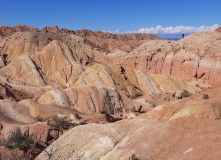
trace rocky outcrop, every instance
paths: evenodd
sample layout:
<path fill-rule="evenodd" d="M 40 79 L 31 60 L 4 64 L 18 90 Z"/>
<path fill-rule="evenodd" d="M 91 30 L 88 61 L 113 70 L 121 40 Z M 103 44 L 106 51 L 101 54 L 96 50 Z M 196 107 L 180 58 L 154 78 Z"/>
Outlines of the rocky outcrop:
<path fill-rule="evenodd" d="M 15 122 L 26 123 L 33 123 L 35 121 L 33 117 L 31 117 L 28 109 L 27 108 L 27 107 L 17 104 L 15 101 L 7 100 L 2 100 L 0 101 L 1 115 L 1 121 L 5 121 L 6 120 Z"/>
<path fill-rule="evenodd" d="M 50 33 L 63 33 L 63 32 L 60 32 L 60 31 L 57 25 L 53 26 L 53 27 L 48 27 L 47 26 L 45 27 L 41 30 L 42 32 L 50 32 Z M 67 30 L 67 31 L 69 31 Z M 63 31 L 63 30 L 62 30 Z M 65 33 L 65 32 L 64 33 Z"/>
<path fill-rule="evenodd" d="M 30 57 L 26 55 L 21 55 L 14 61 L 8 65 L 2 68 L 0 72 L 0 75 L 6 78 L 6 82 L 9 82 L 15 84 L 20 84 L 25 83 L 28 85 L 32 85 L 40 87 L 44 86 L 45 84 L 44 80 L 43 80 L 41 75 L 38 70 L 37 67 Z"/>
<path fill-rule="evenodd" d="M 221 27 L 220 27 L 215 30 L 215 31 L 220 32 L 221 32 Z"/>
<path fill-rule="evenodd" d="M 221 88 L 216 88 L 197 94 L 191 96 L 191 97 L 178 101 L 174 101 L 174 103 L 165 105 L 165 103 L 158 106 L 148 112 L 141 115 L 137 118 L 140 118 L 159 121 L 165 121 L 178 118 L 187 116 L 198 117 L 205 117 L 211 119 L 220 119 L 221 117 L 220 111 L 221 107 L 220 102 L 220 94 Z M 206 95 L 210 98 L 206 99 L 204 98 L 204 95 Z"/>
<path fill-rule="evenodd" d="M 69 103 L 67 98 L 64 93 L 58 90 L 51 90 L 47 92 L 39 98 L 38 102 L 42 104 L 50 104 L 57 105 L 63 107 L 69 107 Z"/>
<path fill-rule="evenodd" d="M 81 121 L 76 118 L 76 111 L 69 109 L 60 107 L 56 105 L 53 105 L 41 104 L 33 100 L 28 99 L 18 102 L 11 100 L 6 100 L 8 99 L 5 100 L 1 100 L 0 103 L 0 127 L 1 125 L 0 134 L 0 139 L 7 139 L 13 131 L 20 129 L 22 133 L 26 133 L 26 135 L 31 137 L 35 140 L 46 145 L 47 144 L 54 138 L 56 138 L 52 135 L 50 135 L 53 130 L 51 129 L 50 125 L 48 125 L 46 121 L 50 120 L 53 118 L 51 117 L 60 116 L 69 116 L 75 123 L 76 124 L 81 123 L 86 120 L 83 117 Z"/>
<path fill-rule="evenodd" d="M 221 79 L 217 77 L 221 71 L 220 66 L 221 59 L 220 58 L 220 49 L 221 49 L 219 44 L 221 40 L 221 33 L 213 31 L 214 32 L 198 32 L 184 38 L 184 39 L 177 41 L 163 40 L 165 41 L 151 41 L 147 42 L 136 49 L 132 52 L 128 54 L 122 53 L 121 56 L 113 54 L 111 57 L 116 60 L 125 67 L 131 69 L 136 69 L 140 70 L 145 73 L 152 74 L 164 74 L 173 76 L 189 82 L 196 82 L 200 83 L 209 84 L 213 86 L 221 86 Z"/>
<path fill-rule="evenodd" d="M 140 105 L 134 102 L 133 102 L 127 97 L 123 94 L 118 92 L 117 90 L 103 87 L 97 87 L 88 85 L 84 85 L 82 86 L 65 89 L 64 92 L 68 97 L 71 101 L 74 106 L 72 107 L 82 113 L 90 114 L 107 113 L 115 115 L 123 115 L 129 111 L 135 110 L 136 111 L 139 109 Z"/>
<path fill-rule="evenodd" d="M 117 49 L 123 50 L 123 51 L 127 52 L 131 51 L 135 48 L 147 41 L 155 39 L 159 39 L 159 38 L 153 35 L 143 34 L 124 34 L 122 35 L 118 34 L 114 34 L 106 33 L 101 31 L 93 32 L 85 30 L 81 31 L 82 30 L 74 32 L 77 33 L 75 34 L 83 37 L 87 40 L 85 42 L 93 48 L 106 53 L 107 54 L 116 50 Z M 87 34 L 88 32 L 93 33 L 91 34 Z"/>
<path fill-rule="evenodd" d="M 76 58 L 79 55 L 73 54 L 74 50 L 72 50 L 66 45 L 57 41 L 52 41 L 46 48 L 42 49 L 39 53 L 35 55 L 34 59 L 37 65 L 41 68 L 41 72 L 48 76 L 49 76 L 56 82 L 63 85 L 70 85 L 74 82 L 75 82 L 78 77 L 83 70 L 82 66 L 75 61 L 80 61 L 84 64 L 84 59 L 88 59 L 89 58 L 83 55 L 83 54 Z"/>
<path fill-rule="evenodd" d="M 3 38 L 16 32 L 23 31 L 21 32 L 26 31 L 38 31 L 40 30 L 34 27 L 32 28 L 25 25 L 17 25 L 19 26 L 12 27 L 4 26 L 0 26 L 0 36 L 3 37 Z"/>
<path fill-rule="evenodd" d="M 50 104 L 43 104 L 39 103 L 34 100 L 28 99 L 27 99 L 17 102 L 21 105 L 28 107 L 29 111 L 31 116 L 37 120 L 36 118 L 42 118 L 42 121 L 47 120 L 50 118 L 59 114 L 62 115 L 71 115 L 71 117 L 75 117 L 74 115 L 76 114 L 75 110 L 74 110 L 67 108 L 58 106 L 60 105 L 54 104 L 56 105 Z M 59 101 L 58 99 L 57 101 Z"/>
<path fill-rule="evenodd" d="M 30 55 L 30 56 L 34 55 L 40 50 L 45 47 L 54 40 L 58 40 L 63 42 L 67 44 L 70 43 L 74 44 L 73 43 L 77 44 L 79 42 L 77 41 L 83 42 L 83 39 L 79 37 L 71 35 L 57 34 L 52 33 L 32 32 L 18 32 L 8 37 L 1 41 L 0 46 L 0 50 L 1 54 L 3 54 L 7 56 L 7 61 L 11 61 L 23 54 Z"/>
<path fill-rule="evenodd" d="M 33 55 L 31 55 L 32 59 L 27 55 L 22 55 L 18 57 L 18 60 L 12 62 L 0 70 L 0 73 L 14 85 L 25 85 L 43 87 L 38 95 L 32 92 L 29 98 L 37 100 L 42 104 L 51 104 L 63 107 L 67 107 L 78 110 L 80 112 L 88 114 L 97 114 L 105 111 L 110 114 L 124 115 L 132 111 L 139 112 L 142 107 L 142 112 L 146 112 L 153 108 L 146 103 L 142 103 L 139 101 L 133 102 L 130 98 L 136 99 L 138 96 L 153 94 L 173 94 L 186 90 L 191 93 L 195 93 L 200 91 L 198 88 L 189 86 L 184 82 L 169 76 L 147 75 L 139 71 L 125 69 L 121 66 L 115 64 L 104 55 L 95 50 L 92 50 L 89 46 L 84 44 L 82 38 L 71 35 L 67 35 L 66 38 L 61 35 L 54 40 Z M 39 33 L 40 37 L 44 37 L 51 36 L 51 33 Z M 31 36 L 26 40 L 31 41 L 33 34 L 29 32 L 24 34 Z M 18 56 L 5 52 L 13 57 Z M 18 100 L 22 100 L 20 96 Z M 52 85 L 51 87 L 45 85 Z"/>

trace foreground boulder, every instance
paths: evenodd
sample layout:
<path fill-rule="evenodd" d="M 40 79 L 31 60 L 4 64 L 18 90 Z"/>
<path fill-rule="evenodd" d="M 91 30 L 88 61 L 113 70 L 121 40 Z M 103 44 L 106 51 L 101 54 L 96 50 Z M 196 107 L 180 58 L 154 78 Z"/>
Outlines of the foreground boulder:
<path fill-rule="evenodd" d="M 85 159 L 100 159 L 104 160 L 123 159 L 130 159 L 134 153 L 138 159 L 182 159 L 180 160 L 189 159 L 219 159 L 221 152 L 219 153 L 221 133 L 221 125 L 220 121 L 212 120 L 201 118 L 184 117 L 166 122 L 157 122 L 141 119 L 120 121 L 113 124 L 107 124 L 103 125 L 97 124 L 92 124 L 76 127 L 66 133 L 51 145 L 36 158 L 36 160 L 57 159 L 55 160 L 64 159 L 76 159 L 80 158 Z"/>

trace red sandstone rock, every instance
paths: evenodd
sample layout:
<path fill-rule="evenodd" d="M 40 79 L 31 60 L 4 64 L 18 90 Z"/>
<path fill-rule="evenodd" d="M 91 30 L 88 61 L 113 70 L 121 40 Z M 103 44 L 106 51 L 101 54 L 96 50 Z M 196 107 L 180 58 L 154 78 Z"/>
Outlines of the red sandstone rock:
<path fill-rule="evenodd" d="M 14 27 L 0 26 L 0 36 L 4 37 L 3 38 L 15 32 L 24 31 L 38 31 L 40 30 L 35 27 L 32 28 L 25 25 L 19 25 Z"/>
<path fill-rule="evenodd" d="M 221 32 L 221 27 L 220 27 L 215 30 L 215 31 L 220 32 Z"/>
<path fill-rule="evenodd" d="M 113 54 L 112 57 L 110 53 L 110 55 L 113 59 L 117 59 L 120 64 L 127 68 L 132 69 L 136 69 L 140 70 L 145 73 L 152 74 L 165 74 L 174 76 L 188 82 L 195 82 L 207 84 L 214 86 L 221 86 L 221 65 L 220 67 L 221 59 L 221 48 L 219 44 L 221 43 L 221 33 L 213 31 L 209 32 L 198 32 L 190 35 L 181 40 L 177 41 L 163 40 L 165 41 L 149 41 L 139 47 L 130 53 L 125 54 L 121 53 L 121 56 Z"/>
<path fill-rule="evenodd" d="M 47 27 L 47 26 L 42 29 L 41 31 L 44 32 L 56 33 L 60 33 L 60 31 L 57 25 L 53 26 L 55 27 Z"/>

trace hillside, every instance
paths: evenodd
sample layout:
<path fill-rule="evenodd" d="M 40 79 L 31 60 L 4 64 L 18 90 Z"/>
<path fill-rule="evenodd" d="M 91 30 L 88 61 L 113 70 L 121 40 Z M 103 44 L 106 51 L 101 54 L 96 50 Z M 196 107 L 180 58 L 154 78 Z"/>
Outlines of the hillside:
<path fill-rule="evenodd" d="M 140 70 L 145 73 L 150 74 L 164 74 L 173 76 L 181 79 L 187 82 L 193 82 L 197 84 L 207 84 L 213 86 L 221 86 L 221 80 L 219 77 L 221 70 L 220 64 L 221 60 L 221 48 L 219 44 L 221 43 L 221 33 L 214 31 L 206 32 L 200 32 L 194 33 L 178 41 L 164 40 L 155 40 L 146 42 L 142 45 L 135 49 L 129 53 L 127 53 L 120 51 L 114 52 L 108 55 L 112 58 L 120 63 L 123 66 L 129 69 L 136 69 Z"/>
<path fill-rule="evenodd" d="M 22 25 L 14 27 L 0 27 L 2 39 L 0 45 L 0 140 L 7 140 L 11 133 L 17 129 L 41 145 L 36 149 L 17 149 L 9 150 L 4 145 L 0 146 L 1 159 L 34 159 L 39 153 L 38 160 L 48 159 L 48 153 L 53 151 L 51 159 L 61 159 L 78 158 L 75 156 L 89 157 L 96 159 L 117 159 L 121 157 L 128 160 L 134 152 L 139 158 L 162 159 L 168 157 L 175 159 L 198 159 L 202 156 L 209 155 L 209 159 L 217 158 L 220 154 L 216 149 L 220 144 L 218 140 L 220 136 L 219 127 L 220 111 L 220 88 L 207 88 L 207 86 L 220 86 L 220 48 L 219 44 L 221 35 L 217 32 L 198 32 L 178 41 L 164 40 L 152 35 L 142 34 L 112 34 L 99 31 L 95 32 L 87 30 L 72 31 L 65 29 L 60 29 L 56 26 L 52 27 L 46 27 L 41 30 Z M 65 128 L 56 129 L 52 124 L 54 118 L 67 118 L 72 125 Z M 198 148 L 207 146 L 212 140 L 214 143 L 207 152 Z M 167 148 L 165 152 L 161 154 L 162 148 Z M 200 138 L 201 144 L 196 146 Z M 213 132 L 212 138 L 208 136 Z M 174 149 L 178 152 L 173 154 Z M 148 153 L 145 148 L 149 148 Z M 68 149 L 71 145 L 72 150 Z M 180 145 L 176 145 L 179 141 Z"/>
<path fill-rule="evenodd" d="M 0 29 L 0 36 L 4 38 L 16 32 L 33 31 L 39 32 L 54 33 L 71 34 L 79 36 L 84 38 L 84 41 L 93 48 L 97 50 L 101 51 L 107 54 L 117 49 L 120 49 L 124 51 L 128 52 L 132 50 L 142 44 L 146 41 L 150 40 L 159 39 L 158 37 L 154 35 L 144 34 L 139 34 L 141 33 L 135 34 L 122 34 L 124 35 L 118 34 L 112 34 L 107 32 L 99 31 L 94 32 L 86 29 L 74 31 L 63 28 L 59 29 L 58 26 L 50 27 L 45 27 L 42 29 L 32 28 L 25 25 L 20 25 L 13 27 L 1 26 Z"/>

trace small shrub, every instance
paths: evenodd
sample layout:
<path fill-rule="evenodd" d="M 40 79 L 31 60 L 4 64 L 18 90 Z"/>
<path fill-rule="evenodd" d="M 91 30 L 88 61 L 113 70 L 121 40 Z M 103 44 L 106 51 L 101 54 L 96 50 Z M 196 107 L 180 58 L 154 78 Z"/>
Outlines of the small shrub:
<path fill-rule="evenodd" d="M 154 51 L 152 54 L 153 56 L 159 53 L 160 51 L 161 53 L 161 48 L 158 48 L 155 53 Z"/>
<path fill-rule="evenodd" d="M 150 102 L 149 104 L 153 107 L 155 108 L 157 105 L 155 102 Z"/>
<path fill-rule="evenodd" d="M 157 51 L 157 53 L 161 52 L 161 48 L 158 48 Z"/>
<path fill-rule="evenodd" d="M 209 99 L 209 98 L 208 94 L 204 94 L 203 97 L 204 100 Z"/>
<path fill-rule="evenodd" d="M 13 149 L 17 148 L 22 149 L 28 149 L 32 148 L 33 149 L 37 148 L 39 144 L 32 139 L 27 136 L 26 134 L 22 134 L 20 130 L 20 129 L 15 130 L 17 131 L 12 131 L 9 136 L 2 144 L 8 148 Z"/>
<path fill-rule="evenodd" d="M 75 126 L 73 122 L 72 124 L 72 120 L 67 116 L 61 117 L 54 116 L 56 117 L 53 117 L 53 121 L 52 122 L 48 122 L 48 125 L 50 125 L 52 129 L 59 130 L 67 129 L 71 126 Z"/>
<path fill-rule="evenodd" d="M 137 158 L 135 154 L 133 153 L 131 157 L 130 156 L 129 160 L 139 160 L 141 159 Z"/>
<path fill-rule="evenodd" d="M 107 111 L 103 109 L 100 111 L 100 114 L 107 114 Z"/>
<path fill-rule="evenodd" d="M 156 103 L 152 103 L 152 107 L 156 108 L 155 107 L 158 105 Z"/>
<path fill-rule="evenodd" d="M 75 116 L 78 120 L 81 119 L 80 115 L 77 113 L 75 113 Z"/>
<path fill-rule="evenodd" d="M 40 116 L 35 117 L 36 120 L 40 122 L 44 121 L 42 120 L 44 119 Z"/>
<path fill-rule="evenodd" d="M 135 99 L 141 96 L 143 96 L 143 94 L 141 93 L 136 93 L 135 95 L 131 95 L 130 97 L 131 99 Z"/>
<path fill-rule="evenodd" d="M 193 95 L 186 90 L 183 90 L 183 92 L 181 92 L 181 97 L 184 98 L 191 97 L 189 96 Z"/>

